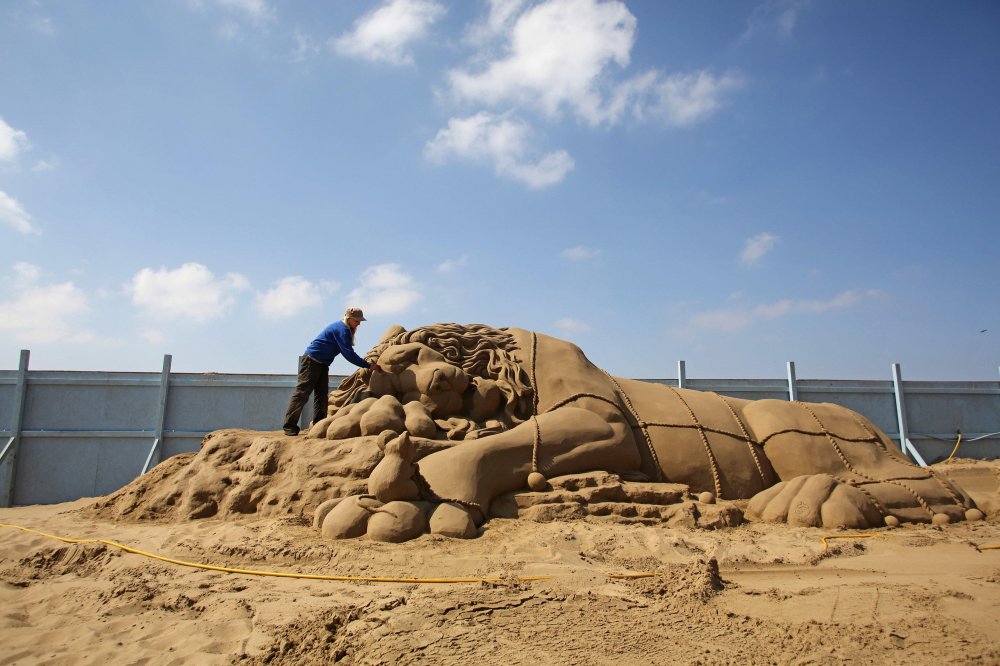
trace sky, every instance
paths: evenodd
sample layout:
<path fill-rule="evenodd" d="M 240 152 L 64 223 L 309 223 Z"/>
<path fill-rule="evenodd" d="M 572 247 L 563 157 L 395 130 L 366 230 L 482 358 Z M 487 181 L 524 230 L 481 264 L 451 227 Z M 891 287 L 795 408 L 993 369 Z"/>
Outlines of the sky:
<path fill-rule="evenodd" d="M 777 0 L 736 2 L 653 0 L 414 0 L 311 2 L 296 0 L 21 0 L 0 2 L 0 368 L 16 369 L 20 349 L 31 349 L 31 369 L 157 371 L 168 353 L 175 372 L 295 373 L 297 357 L 320 330 L 354 304 L 369 318 L 356 334 L 358 351 L 367 351 L 388 327 L 453 322 L 525 327 L 575 342 L 600 367 L 624 377 L 675 377 L 681 359 L 690 378 L 781 378 L 792 360 L 800 379 L 891 379 L 891 364 L 900 363 L 904 380 L 998 380 L 1000 354 L 1000 3 L 909 0 Z M 338 358 L 331 371 L 348 374 L 355 368 Z"/>

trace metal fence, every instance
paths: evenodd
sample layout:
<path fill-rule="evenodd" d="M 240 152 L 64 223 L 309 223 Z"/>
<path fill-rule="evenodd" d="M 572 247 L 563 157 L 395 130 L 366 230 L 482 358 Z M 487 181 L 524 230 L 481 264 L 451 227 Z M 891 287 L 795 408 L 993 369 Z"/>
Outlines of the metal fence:
<path fill-rule="evenodd" d="M 22 351 L 17 371 L 0 371 L 0 506 L 53 503 L 112 493 L 168 456 L 197 450 L 204 435 L 216 429 L 235 427 L 265 431 L 279 430 L 296 376 L 170 372 L 171 357 L 165 355 L 161 371 L 145 373 L 49 371 L 28 371 L 29 351 Z M 644 380 L 749 399 L 766 398 L 836 403 L 862 413 L 897 442 L 910 457 L 922 465 L 947 458 L 962 433 L 959 456 L 977 458 L 1000 457 L 1000 382 L 941 382 L 903 381 L 898 364 L 891 367 L 891 378 L 884 381 L 796 379 L 794 364 L 788 362 L 786 379 L 687 379 L 684 361 L 680 361 L 677 378 Z M 302 417 L 303 425 L 311 419 L 308 405 Z M 330 385 L 336 385 L 343 376 L 332 376 Z"/>

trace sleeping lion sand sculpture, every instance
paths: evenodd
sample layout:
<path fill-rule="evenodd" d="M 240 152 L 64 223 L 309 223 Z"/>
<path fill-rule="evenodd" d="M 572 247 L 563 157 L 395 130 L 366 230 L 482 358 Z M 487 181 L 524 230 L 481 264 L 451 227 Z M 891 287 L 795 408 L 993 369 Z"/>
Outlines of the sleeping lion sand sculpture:
<path fill-rule="evenodd" d="M 910 464 L 876 426 L 859 414 L 838 405 L 770 400 L 748 400 L 614 377 L 593 365 L 575 344 L 518 328 L 496 329 L 481 325 L 438 324 L 407 331 L 395 326 L 368 355 L 384 372 L 358 371 L 331 395 L 329 416 L 309 430 L 312 437 L 338 439 L 380 434 L 385 455 L 368 478 L 368 494 L 332 500 L 317 512 L 317 525 L 332 539 L 362 536 L 395 542 L 416 536 L 429 528 L 431 532 L 470 537 L 490 515 L 491 501 L 514 490 L 544 490 L 550 478 L 600 469 L 654 482 L 682 483 L 709 500 L 748 500 L 747 519 L 807 526 L 865 528 L 909 522 L 948 522 L 982 517 L 965 491 L 928 469 Z"/>

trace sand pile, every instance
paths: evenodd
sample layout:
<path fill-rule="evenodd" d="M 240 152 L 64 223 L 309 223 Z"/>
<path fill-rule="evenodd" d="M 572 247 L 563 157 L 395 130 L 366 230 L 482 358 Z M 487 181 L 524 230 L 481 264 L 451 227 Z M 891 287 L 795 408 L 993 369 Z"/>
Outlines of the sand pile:
<path fill-rule="evenodd" d="M 717 529 L 621 522 L 609 516 L 582 516 L 568 522 L 493 518 L 472 541 L 425 535 L 403 544 L 326 540 L 308 523 L 306 508 L 320 498 L 279 494 L 294 466 L 294 443 L 276 453 L 272 485 L 264 487 L 256 515 L 232 511 L 228 493 L 215 497 L 217 515 L 193 521 L 180 519 L 182 507 L 195 507 L 179 478 L 194 457 L 169 462 L 157 471 L 170 491 L 139 483 L 103 500 L 0 510 L 0 520 L 68 536 L 102 538 L 184 560 L 249 569 L 354 576 L 491 577 L 499 582 L 440 585 L 355 583 L 247 576 L 173 566 L 99 544 L 68 545 L 40 535 L 4 529 L 0 557 L 0 624 L 5 646 L 0 663 L 327 664 L 437 663 L 530 664 L 682 663 L 996 663 L 1000 658 L 1000 550 L 976 550 L 975 545 L 1000 544 L 1000 522 L 994 513 L 985 521 L 944 526 L 916 525 L 865 533 L 886 536 L 823 541 L 829 530 L 753 524 Z M 979 477 L 978 504 L 997 501 L 998 463 L 961 461 L 938 467 L 940 472 Z M 346 490 L 361 479 L 343 459 L 323 463 L 331 489 Z M 179 492 L 170 510 L 152 511 L 154 492 L 166 497 Z M 114 511 L 129 506 L 139 521 L 114 519 Z M 650 572 L 654 577 L 621 580 L 611 575 Z M 518 576 L 552 576 L 547 580 L 519 583 Z"/>
<path fill-rule="evenodd" d="M 100 500 L 84 512 L 88 517 L 124 521 L 183 521 L 253 515 L 261 517 L 276 516 L 299 518 L 303 523 L 315 522 L 317 509 L 330 500 L 371 492 L 369 479 L 393 440 L 391 434 L 335 440 L 225 429 L 208 435 L 197 453 L 177 455 L 120 490 Z M 592 516 L 624 523 L 659 524 L 710 529 L 735 526 L 743 522 L 742 503 L 702 501 L 684 484 L 651 483 L 640 474 L 623 475 L 606 472 L 592 472 L 554 477 L 543 491 L 520 490 L 501 495 L 490 506 L 490 517 L 517 518 L 542 522 L 572 520 Z M 416 460 L 454 443 L 416 438 Z M 424 502 L 427 513 L 437 507 Z"/>
<path fill-rule="evenodd" d="M 214 517 L 224 518 L 242 515 L 273 516 L 310 516 L 324 500 L 365 492 L 369 475 L 383 456 L 384 437 L 368 436 L 339 441 L 322 439 L 290 438 L 280 434 L 237 430 L 221 430 L 207 436 L 198 452 L 173 457 L 118 491 L 97 502 L 93 509 L 94 517 L 124 520 L 160 520 L 183 521 Z"/>

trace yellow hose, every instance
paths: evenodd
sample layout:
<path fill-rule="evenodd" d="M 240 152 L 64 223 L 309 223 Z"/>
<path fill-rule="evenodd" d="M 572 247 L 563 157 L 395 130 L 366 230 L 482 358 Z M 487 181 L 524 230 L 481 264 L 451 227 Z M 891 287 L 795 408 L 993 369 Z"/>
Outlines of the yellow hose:
<path fill-rule="evenodd" d="M 822 542 L 824 547 L 824 551 L 828 550 L 829 546 L 827 542 L 828 539 L 866 538 L 890 538 L 888 535 L 877 533 L 871 534 L 858 534 L 836 535 L 830 535 L 822 537 Z"/>
<path fill-rule="evenodd" d="M 177 565 L 208 570 L 239 574 L 317 580 L 361 582 L 428 583 L 474 583 L 483 582 L 500 583 L 507 580 L 526 581 L 548 580 L 552 576 L 544 576 L 505 578 L 423 578 L 338 576 L 265 571 L 242 569 L 201 564 L 166 557 L 136 549 L 116 542 L 102 539 L 75 539 L 63 537 L 20 526 L 0 523 L 0 527 L 7 527 L 56 539 L 68 543 L 99 543 L 118 548 L 124 551 Z"/>
<path fill-rule="evenodd" d="M 17 525 L 0 523 L 0 528 L 10 528 L 51 538 L 67 543 L 99 543 L 117 548 L 126 552 L 177 565 L 207 570 L 238 574 L 316 580 L 351 582 L 407 583 L 428 584 L 478 583 L 482 582 L 497 583 L 513 580 L 527 582 L 553 579 L 553 576 L 542 576 L 503 578 L 420 578 L 340 576 L 279 572 L 243 569 L 202 564 L 167 557 L 133 548 L 117 542 L 103 539 L 77 539 L 64 537 Z M 822 538 L 824 551 L 829 549 L 827 539 L 862 538 L 891 538 L 883 534 L 868 534 L 829 535 Z M 630 574 L 608 574 L 608 578 L 620 580 L 648 578 L 660 575 L 653 573 L 632 573 Z M 976 547 L 980 550 L 1000 549 L 1000 545 L 987 545 Z"/>
<path fill-rule="evenodd" d="M 954 448 L 950 455 L 946 458 L 944 462 L 950 461 L 954 456 L 957 451 L 962 440 L 962 435 L 960 431 L 959 431 L 957 440 Z"/>

